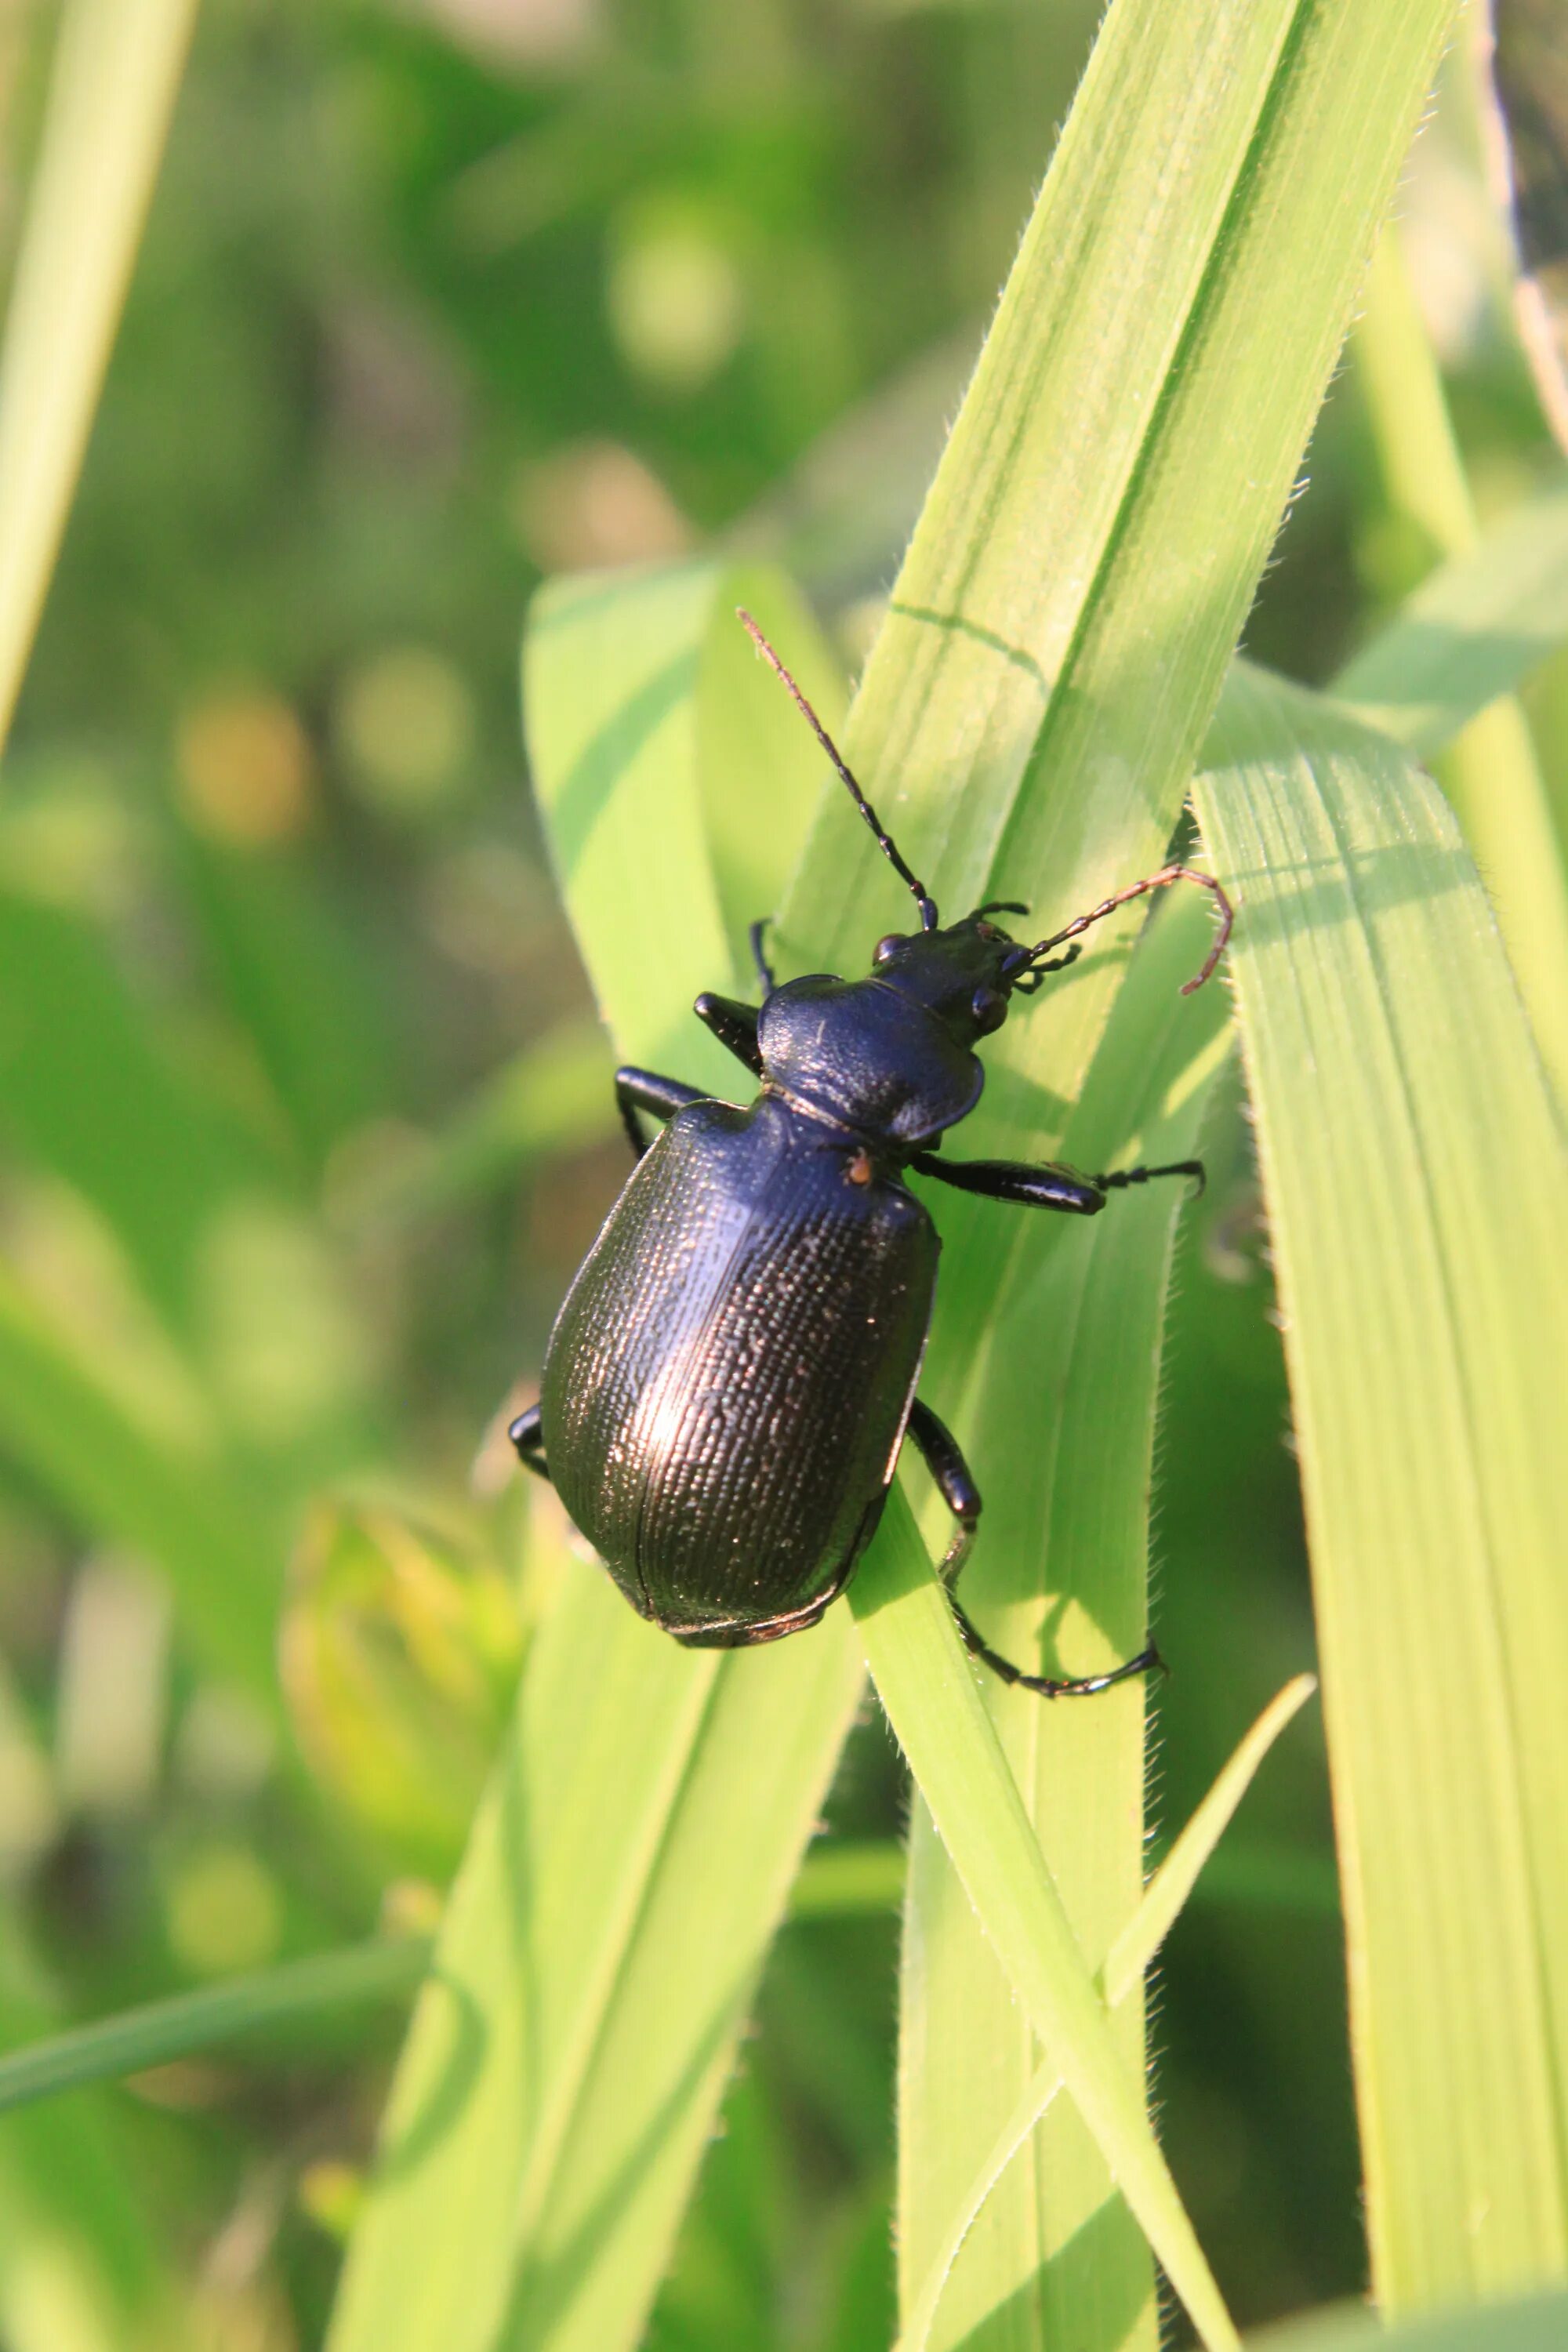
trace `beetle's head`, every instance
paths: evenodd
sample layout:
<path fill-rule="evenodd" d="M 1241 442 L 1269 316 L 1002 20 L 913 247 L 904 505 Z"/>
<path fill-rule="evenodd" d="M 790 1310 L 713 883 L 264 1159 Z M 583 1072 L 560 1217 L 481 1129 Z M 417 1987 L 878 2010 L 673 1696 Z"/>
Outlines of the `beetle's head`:
<path fill-rule="evenodd" d="M 1019 943 L 990 919 L 998 913 L 1028 911 L 1016 902 L 994 902 L 979 908 L 954 925 L 883 937 L 873 952 L 873 976 L 936 1013 L 957 1040 L 968 1047 L 1000 1028 L 1006 1017 L 1014 990 L 1032 995 L 1041 978 L 1036 950 Z M 1079 950 L 1075 946 L 1061 961 L 1071 961 Z"/>

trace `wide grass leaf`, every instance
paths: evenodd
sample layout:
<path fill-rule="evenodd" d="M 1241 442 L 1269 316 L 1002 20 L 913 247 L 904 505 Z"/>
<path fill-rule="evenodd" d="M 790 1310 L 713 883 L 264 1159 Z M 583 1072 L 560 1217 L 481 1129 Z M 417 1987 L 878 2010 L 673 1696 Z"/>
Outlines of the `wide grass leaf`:
<path fill-rule="evenodd" d="M 1197 779 L 1205 836 L 1245 903 L 1232 960 L 1280 1294 L 1312 1559 L 1349 1945 L 1352 2022 L 1374 2286 L 1388 2309 L 1480 2295 L 1562 2273 L 1568 2261 L 1568 1606 L 1560 1565 L 1568 1506 L 1568 1203 L 1560 1137 L 1481 886 L 1442 797 L 1397 749 L 1310 697 L 1253 676 L 1238 677 L 1220 737 L 1228 751 Z"/>

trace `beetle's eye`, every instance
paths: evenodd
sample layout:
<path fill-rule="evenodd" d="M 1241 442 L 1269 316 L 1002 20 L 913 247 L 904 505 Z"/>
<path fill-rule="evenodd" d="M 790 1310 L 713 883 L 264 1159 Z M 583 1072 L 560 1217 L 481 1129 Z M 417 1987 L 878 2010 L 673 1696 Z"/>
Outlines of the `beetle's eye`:
<path fill-rule="evenodd" d="M 974 992 L 971 1006 L 972 1016 L 981 1035 L 990 1034 L 999 1028 L 1006 1019 L 1007 1006 L 1005 998 L 997 992 L 986 987 L 981 987 Z"/>
<path fill-rule="evenodd" d="M 906 943 L 902 935 L 889 933 L 879 940 L 873 951 L 873 963 L 879 965 L 885 962 Z"/>

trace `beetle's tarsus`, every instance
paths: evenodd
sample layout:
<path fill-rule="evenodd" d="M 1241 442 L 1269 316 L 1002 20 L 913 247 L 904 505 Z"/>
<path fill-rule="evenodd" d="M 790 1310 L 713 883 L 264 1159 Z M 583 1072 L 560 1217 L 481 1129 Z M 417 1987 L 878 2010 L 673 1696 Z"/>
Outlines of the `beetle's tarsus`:
<path fill-rule="evenodd" d="M 1153 1671 L 1169 1672 L 1156 1647 L 1152 1643 L 1132 1659 L 1102 1674 L 1080 1677 L 1055 1678 L 1027 1674 L 987 1645 L 954 1598 L 952 1605 L 959 1630 L 969 1651 L 1007 1684 L 1046 1697 L 1095 1696 L 1135 1675 Z"/>
<path fill-rule="evenodd" d="M 1194 1160 L 1154 1167 L 1137 1166 L 1131 1169 L 1098 1174 L 1088 1180 L 1103 1191 L 1120 1189 L 1145 1183 L 1152 1180 L 1172 1177 L 1187 1177 L 1194 1180 L 1194 1189 L 1189 1198 L 1194 1200 L 1201 1198 L 1206 1187 L 1206 1173 L 1204 1162 Z"/>
<path fill-rule="evenodd" d="M 931 1407 L 917 1398 L 911 1405 L 907 1428 L 957 1524 L 939 1570 L 965 1647 L 1006 1684 L 1047 1696 L 1093 1696 L 1136 1675 L 1152 1670 L 1167 1671 L 1152 1643 L 1128 1663 L 1099 1675 L 1081 1677 L 1051 1678 L 1027 1674 L 992 1648 L 979 1633 L 957 1599 L 955 1586 L 973 1544 L 982 1510 L 980 1492 L 955 1438 Z"/>

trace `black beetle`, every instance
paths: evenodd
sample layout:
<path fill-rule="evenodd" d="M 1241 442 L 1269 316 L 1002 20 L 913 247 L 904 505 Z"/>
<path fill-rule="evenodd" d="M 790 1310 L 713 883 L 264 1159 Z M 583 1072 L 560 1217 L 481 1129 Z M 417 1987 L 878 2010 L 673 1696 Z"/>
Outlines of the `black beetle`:
<path fill-rule="evenodd" d="M 1003 1024 L 1013 992 L 1030 994 L 1080 953 L 1072 940 L 1122 904 L 1182 879 L 1212 890 L 1222 915 L 1211 953 L 1185 993 L 1210 976 L 1228 934 L 1233 910 L 1215 878 L 1175 864 L 1121 890 L 1035 947 L 1019 944 L 989 918 L 1025 908 L 997 901 L 943 929 L 934 903 L 885 831 L 810 706 L 752 618 L 739 616 L 798 705 L 920 910 L 921 930 L 879 940 L 868 979 L 811 975 L 777 986 L 753 925 L 762 1008 L 712 993 L 697 998 L 695 1013 L 762 1085 L 744 1109 L 637 1067 L 616 1072 L 616 1096 L 637 1165 L 567 1294 L 548 1344 L 541 1398 L 509 1430 L 522 1463 L 556 1486 L 565 1507 L 637 1611 L 689 1646 L 738 1648 L 812 1626 L 845 1587 L 880 1517 L 906 1431 L 921 1452 L 958 1525 L 942 1569 L 951 1594 L 978 1521 L 981 1497 L 954 1438 L 915 1391 L 932 1307 L 940 1242 L 926 1209 L 900 1180 L 908 1169 L 988 1198 L 1089 1215 L 1113 1188 L 1204 1171 L 1197 1161 L 1085 1177 L 1061 1165 L 939 1160 L 941 1136 L 974 1109 L 984 1077 L 973 1046 Z M 1155 1662 L 1152 1649 L 1109 1674 L 1058 1681 L 1026 1674 L 989 1648 L 952 1598 L 967 1646 L 1005 1679 L 1048 1695 L 1095 1692 Z M 650 1148 L 638 1113 L 669 1122 Z"/>

